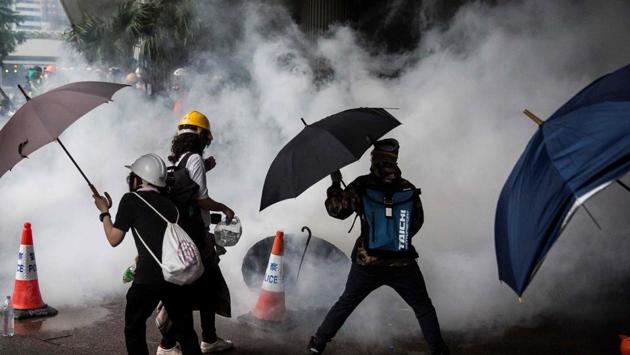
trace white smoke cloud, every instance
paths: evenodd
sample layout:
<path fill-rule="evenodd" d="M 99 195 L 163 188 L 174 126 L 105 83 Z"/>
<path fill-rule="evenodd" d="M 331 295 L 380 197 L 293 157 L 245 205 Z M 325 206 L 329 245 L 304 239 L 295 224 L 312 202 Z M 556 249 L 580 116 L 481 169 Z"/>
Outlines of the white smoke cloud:
<path fill-rule="evenodd" d="M 578 215 L 553 249 L 525 296 L 525 304 L 518 305 L 512 290 L 498 282 L 493 241 L 494 212 L 500 189 L 536 127 L 520 113 L 525 107 L 545 118 L 594 78 L 623 66 L 630 60 L 630 23 L 626 20 L 630 5 L 622 1 L 551 1 L 534 0 L 505 3 L 494 7 L 475 2 L 460 9 L 445 31 L 433 29 L 423 34 L 423 41 L 415 52 L 397 56 L 371 56 L 358 43 L 356 33 L 345 27 L 337 27 L 311 45 L 280 8 L 259 3 L 242 5 L 239 18 L 232 13 L 235 7 L 216 7 L 208 20 L 216 23 L 215 35 L 238 33 L 238 41 L 197 58 L 208 70 L 196 71 L 186 109 L 197 109 L 210 116 L 216 140 L 210 148 L 219 165 L 208 176 L 210 196 L 231 206 L 242 219 L 244 230 L 243 240 L 222 259 L 222 268 L 232 292 L 236 316 L 247 311 L 255 303 L 256 292 L 247 289 L 240 273 L 242 259 L 250 245 L 280 229 L 297 234 L 301 225 L 309 225 L 315 234 L 349 253 L 359 229 L 347 236 L 350 220 L 337 221 L 327 216 L 323 204 L 328 181 L 320 182 L 297 199 L 284 201 L 258 213 L 262 185 L 269 165 L 282 146 L 302 129 L 301 116 L 309 123 L 350 107 L 397 107 L 391 111 L 404 124 L 389 135 L 401 141 L 400 165 L 406 178 L 422 188 L 426 222 L 414 243 L 420 254 L 420 264 L 443 327 L 449 330 L 486 330 L 529 321 L 546 312 L 568 309 L 568 305 L 594 296 L 593 288 L 603 287 L 619 278 L 600 276 L 604 272 L 616 275 L 627 271 L 628 261 L 619 262 L 619 250 L 628 247 L 628 225 L 622 223 L 630 205 L 614 193 L 603 193 L 592 201 L 607 228 L 601 233 L 583 215 Z M 131 263 L 136 252 L 130 237 L 115 250 L 107 245 L 88 189 L 60 148 L 51 143 L 21 163 L 0 179 L 0 216 L 0 293 L 10 294 L 22 222 L 32 221 L 42 290 L 45 301 L 56 307 L 94 304 L 123 294 L 128 287 L 121 284 L 121 272 Z M 167 100 L 148 100 L 132 89 L 125 89 L 114 97 L 114 102 L 100 107 L 69 128 L 61 138 L 99 189 L 111 192 L 116 204 L 125 190 L 126 164 L 145 152 L 155 152 L 166 158 L 177 118 L 172 114 Z M 371 322 L 390 310 L 381 303 L 392 298 L 392 290 L 378 291 L 349 319 L 350 326 L 375 330 L 378 324 Z M 335 73 L 333 80 L 316 85 L 312 63 L 323 59 Z M 368 171 L 367 157 L 342 170 L 346 182 Z M 403 70 L 397 78 L 381 77 L 374 70 L 393 67 Z M 66 81 L 86 80 L 85 75 L 65 74 Z M 63 60 L 81 66 L 74 54 Z M 413 320 L 411 312 L 401 322 Z"/>

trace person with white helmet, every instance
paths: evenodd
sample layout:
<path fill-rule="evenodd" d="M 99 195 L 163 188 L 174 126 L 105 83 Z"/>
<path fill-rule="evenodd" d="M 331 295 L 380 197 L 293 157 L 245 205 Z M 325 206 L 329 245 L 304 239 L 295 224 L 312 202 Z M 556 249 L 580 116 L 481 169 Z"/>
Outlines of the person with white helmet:
<path fill-rule="evenodd" d="M 146 340 L 146 321 L 161 300 L 171 319 L 173 332 L 180 343 L 183 354 L 201 354 L 193 324 L 192 312 L 186 288 L 165 281 L 160 267 L 151 256 L 148 248 L 157 256 L 161 256 L 163 238 L 167 223 L 155 211 L 171 221 L 177 220 L 178 210 L 168 197 L 161 193 L 159 189 L 166 186 L 167 169 L 163 160 L 155 154 L 145 154 L 128 167 L 130 173 L 127 178 L 130 192 L 122 196 L 118 207 L 115 222 L 112 222 L 107 200 L 102 196 L 94 195 L 95 205 L 101 213 L 99 217 L 103 224 L 106 237 L 112 247 L 118 246 L 123 240 L 127 231 L 131 228 L 138 254 L 135 277 L 126 297 L 125 320 L 124 330 L 126 349 L 129 354 L 149 355 Z M 138 234 L 142 236 L 144 243 L 139 239 Z"/>
<path fill-rule="evenodd" d="M 202 155 L 205 148 L 211 144 L 213 138 L 209 121 L 205 115 L 197 111 L 191 111 L 182 117 L 177 126 L 177 133 L 173 139 L 171 148 L 172 154 L 169 159 L 178 169 L 185 168 L 188 176 L 198 187 L 188 206 L 178 208 L 188 212 L 182 214 L 181 226 L 191 237 L 196 244 L 202 255 L 205 271 L 201 278 L 193 284 L 196 296 L 193 300 L 199 307 L 202 329 L 202 338 L 201 349 L 203 353 L 213 353 L 227 350 L 233 347 L 232 342 L 218 337 L 216 333 L 215 322 L 215 313 L 227 317 L 231 316 L 229 291 L 220 270 L 213 240 L 210 239 L 208 228 L 211 222 L 209 211 L 223 212 L 229 220 L 234 217 L 234 212 L 227 206 L 210 198 L 206 181 L 206 171 L 214 167 L 215 159 L 211 157 L 204 161 Z M 157 354 L 167 354 L 161 349 L 173 349 L 175 345 L 173 334 L 168 333 L 163 337 Z"/>

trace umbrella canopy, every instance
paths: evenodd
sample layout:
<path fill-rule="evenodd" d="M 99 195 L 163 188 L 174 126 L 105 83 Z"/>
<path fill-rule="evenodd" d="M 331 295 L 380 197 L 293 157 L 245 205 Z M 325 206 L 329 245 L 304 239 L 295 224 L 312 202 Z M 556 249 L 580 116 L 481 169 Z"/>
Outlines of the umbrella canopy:
<path fill-rule="evenodd" d="M 549 250 L 560 234 L 566 221 L 575 210 L 574 205 L 582 203 L 596 191 L 626 174 L 630 169 L 630 65 L 598 79 L 585 88 L 541 124 L 513 169 L 499 197 L 495 222 L 495 245 L 500 280 L 505 281 L 520 297 Z"/>
<path fill-rule="evenodd" d="M 350 265 L 350 259 L 336 246 L 325 240 L 316 236 L 311 236 L 311 243 L 308 254 L 304 260 L 304 270 L 307 279 L 324 275 L 328 278 L 324 288 L 321 283 L 312 286 L 305 284 L 299 286 L 311 289 L 315 288 L 333 291 L 332 295 L 338 296 L 338 290 L 344 286 L 347 269 Z M 259 289 L 263 280 L 275 237 L 270 236 L 262 239 L 251 246 L 243 258 L 241 271 L 246 285 L 252 289 Z M 307 236 L 287 233 L 285 239 L 283 262 L 284 281 L 287 288 L 296 288 L 298 281 L 297 275 Z M 326 268 L 335 270 L 329 273 L 324 272 Z M 331 287 L 331 283 L 337 287 Z"/>
<path fill-rule="evenodd" d="M 260 208 L 261 210 L 278 201 L 299 196 L 302 192 L 326 176 L 353 162 L 357 161 L 373 143 L 396 126 L 400 125 L 399 121 L 382 108 L 357 108 L 343 111 L 306 126 L 301 132 L 282 148 L 272 163 L 267 174 L 264 184 Z"/>
<path fill-rule="evenodd" d="M 31 99 L 16 112 L 0 131 L 0 177 L 28 155 L 46 144 L 56 140 L 65 129 L 82 116 L 96 107 L 111 100 L 114 93 L 128 85 L 104 82 L 85 81 L 68 84 L 39 95 Z"/>

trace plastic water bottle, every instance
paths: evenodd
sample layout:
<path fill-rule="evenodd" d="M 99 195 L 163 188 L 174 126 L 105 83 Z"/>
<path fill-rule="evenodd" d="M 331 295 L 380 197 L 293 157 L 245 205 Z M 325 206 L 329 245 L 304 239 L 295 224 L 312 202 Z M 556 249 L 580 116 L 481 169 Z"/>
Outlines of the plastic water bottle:
<path fill-rule="evenodd" d="M 14 335 L 14 310 L 12 304 L 11 297 L 7 296 L 2 308 L 3 319 L 3 323 L 2 334 L 4 336 L 10 336 L 9 337 Z"/>
<path fill-rule="evenodd" d="M 135 277 L 135 272 L 136 266 L 135 264 L 130 266 L 124 271 L 123 276 L 123 283 L 133 282 L 131 281 L 133 281 Z"/>
<path fill-rule="evenodd" d="M 241 236 L 242 232 L 242 227 L 240 221 L 238 217 L 234 216 L 228 224 L 227 219 L 225 219 L 218 223 L 214 230 L 214 235 L 216 244 L 223 247 L 227 247 L 234 246 L 239 240 Z"/>

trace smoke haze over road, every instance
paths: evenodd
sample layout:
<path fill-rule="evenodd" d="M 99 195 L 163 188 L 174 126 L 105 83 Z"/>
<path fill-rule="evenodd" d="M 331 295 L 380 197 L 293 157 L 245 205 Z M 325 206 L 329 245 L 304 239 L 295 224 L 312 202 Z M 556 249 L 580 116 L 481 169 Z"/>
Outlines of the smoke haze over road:
<path fill-rule="evenodd" d="M 526 107 L 544 119 L 591 81 L 630 62 L 630 4 L 624 1 L 529 1 L 502 2 L 494 6 L 474 2 L 462 7 L 445 27 L 428 29 L 416 51 L 395 55 L 370 55 L 354 32 L 345 26 L 336 27 L 311 44 L 281 8 L 257 2 L 223 5 L 215 1 L 208 19 L 217 25 L 207 40 L 216 42 L 213 52 L 198 54 L 191 89 L 185 110 L 200 110 L 210 118 L 215 138 L 209 152 L 217 158 L 217 167 L 208 174 L 209 195 L 234 209 L 244 225 L 243 239 L 222 258 L 221 266 L 231 290 L 235 316 L 250 310 L 258 294 L 247 289 L 241 275 L 241 261 L 250 246 L 279 229 L 298 234 L 302 225 L 309 225 L 315 235 L 336 245 L 349 254 L 359 229 L 346 233 L 352 220 L 338 221 L 327 216 L 323 203 L 329 180 L 319 183 L 294 200 L 283 201 L 258 213 L 261 191 L 266 171 L 279 149 L 302 129 L 301 116 L 309 123 L 351 107 L 396 107 L 390 112 L 404 123 L 389 135 L 401 141 L 400 164 L 404 176 L 422 189 L 426 223 L 413 242 L 420 255 L 420 264 L 443 327 L 448 330 L 485 330 L 535 321 L 542 314 L 579 312 L 586 316 L 609 310 L 597 298 L 627 277 L 630 263 L 623 251 L 630 248 L 629 195 L 614 185 L 588 202 L 603 228 L 600 232 L 581 211 L 552 250 L 525 295 L 525 304 L 517 305 L 515 293 L 498 282 L 493 235 L 496 200 L 508 175 L 537 126 L 520 113 Z M 54 307 L 88 305 L 123 295 L 128 288 L 120 282 L 123 270 L 134 261 L 135 249 L 130 237 L 114 250 L 107 244 L 89 190 L 58 146 L 51 144 L 28 157 L 0 179 L 0 294 L 10 294 L 22 224 L 32 222 L 43 299 Z M 96 109 L 67 130 L 61 138 L 99 190 L 111 192 L 116 205 L 125 190 L 126 165 L 148 151 L 167 157 L 178 117 L 172 114 L 167 99 L 147 100 L 142 93 L 128 87 L 114 96 L 114 102 Z M 351 317 L 371 334 L 380 328 L 377 320 L 388 308 L 394 291 L 378 290 Z M 360 161 L 342 170 L 346 183 L 369 170 L 368 154 Z M 326 63 L 335 75 L 321 79 L 313 69 L 313 63 Z M 86 66 L 70 50 L 60 66 Z M 58 79 L 64 82 L 99 78 L 67 72 Z M 411 311 L 401 323 L 414 323 Z M 398 76 L 386 76 L 382 73 L 398 72 Z"/>

